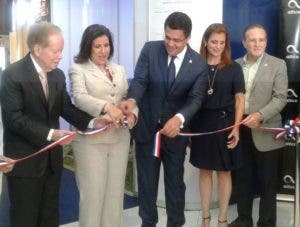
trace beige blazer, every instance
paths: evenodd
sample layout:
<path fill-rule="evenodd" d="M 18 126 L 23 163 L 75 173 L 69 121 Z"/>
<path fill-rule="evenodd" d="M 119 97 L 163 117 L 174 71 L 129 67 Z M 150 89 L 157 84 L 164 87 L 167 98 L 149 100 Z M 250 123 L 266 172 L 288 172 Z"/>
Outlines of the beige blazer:
<path fill-rule="evenodd" d="M 109 66 L 112 72 L 113 81 L 110 81 L 108 77 L 90 60 L 86 63 L 72 65 L 69 70 L 69 74 L 71 86 L 71 92 L 76 106 L 94 117 L 102 116 L 108 118 L 110 117 L 107 115 L 101 115 L 102 110 L 107 103 L 119 104 L 122 99 L 127 93 L 128 85 L 125 73 L 124 67 L 117 64 L 110 64 Z M 129 137 L 129 131 L 126 129 L 119 129 L 113 128 L 98 135 L 88 136 L 77 135 L 74 141 L 92 144 L 101 143 L 115 143 L 123 136 Z"/>
<path fill-rule="evenodd" d="M 260 112 L 263 117 L 262 127 L 282 127 L 282 119 L 280 113 L 286 104 L 287 102 L 287 97 L 288 81 L 286 64 L 284 60 L 271 56 L 265 53 L 262 59 L 257 72 L 255 76 L 249 99 L 249 109 L 250 113 L 255 112 Z M 252 135 L 254 143 L 257 149 L 262 152 L 277 149 L 282 147 L 285 145 L 284 140 L 275 140 L 275 136 L 273 133 L 265 132 L 260 129 L 252 129 Z M 236 60 L 243 68 L 245 63 L 242 57 Z"/>

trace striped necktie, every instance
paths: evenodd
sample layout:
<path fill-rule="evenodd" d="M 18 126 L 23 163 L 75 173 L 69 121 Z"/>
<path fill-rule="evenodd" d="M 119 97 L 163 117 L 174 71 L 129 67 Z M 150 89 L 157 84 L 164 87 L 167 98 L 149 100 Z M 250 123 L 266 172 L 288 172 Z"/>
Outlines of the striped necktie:
<path fill-rule="evenodd" d="M 48 91 L 48 87 L 47 76 L 45 72 L 41 71 L 39 74 L 40 79 L 44 93 L 44 94 L 46 98 L 47 101 L 48 99 L 48 94 L 49 96 Z"/>

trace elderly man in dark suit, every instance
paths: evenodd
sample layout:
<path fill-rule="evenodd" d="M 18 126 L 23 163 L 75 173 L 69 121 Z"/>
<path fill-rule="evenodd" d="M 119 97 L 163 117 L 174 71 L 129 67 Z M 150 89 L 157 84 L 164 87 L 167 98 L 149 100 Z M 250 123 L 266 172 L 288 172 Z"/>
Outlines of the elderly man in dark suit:
<path fill-rule="evenodd" d="M 276 194 L 277 186 L 279 153 L 281 149 L 286 143 L 282 140 L 276 140 L 274 134 L 257 129 L 261 126 L 274 128 L 283 126 L 280 112 L 286 104 L 287 100 L 287 91 L 288 83 L 286 63 L 281 59 L 272 56 L 265 53 L 267 42 L 267 33 L 263 26 L 258 24 L 254 24 L 245 28 L 243 38 L 243 44 L 247 51 L 245 56 L 236 60 L 242 66 L 244 74 L 246 87 L 245 102 L 245 112 L 246 116 L 244 120 L 246 127 L 241 128 L 240 138 L 243 154 L 243 167 L 236 172 L 238 218 L 228 226 L 233 227 L 253 227 L 252 213 L 254 186 L 254 172 L 257 171 L 259 175 L 261 195 L 259 209 L 258 227 L 276 227 Z"/>
<path fill-rule="evenodd" d="M 185 151 L 188 139 L 184 137 L 177 136 L 181 128 L 188 130 L 189 123 L 192 117 L 200 107 L 207 90 L 207 79 L 208 73 L 205 61 L 201 58 L 199 54 L 192 50 L 188 44 L 190 37 L 192 24 L 190 19 L 186 14 L 179 12 L 174 12 L 168 16 L 164 25 L 165 39 L 160 41 L 151 41 L 146 43 L 141 52 L 135 69 L 134 78 L 130 86 L 127 97 L 127 101 L 123 102 L 122 107 L 125 111 L 130 110 L 137 104 L 140 109 L 138 123 L 132 132 L 136 143 L 136 154 L 138 181 L 139 214 L 142 219 L 142 226 L 156 226 L 158 219 L 156 205 L 158 185 L 160 166 L 162 161 L 164 168 L 164 175 L 167 216 L 168 216 L 167 227 L 173 227 L 182 226 L 185 222 L 184 212 L 185 198 L 185 185 L 183 179 Z M 163 134 L 161 142 L 161 160 L 155 158 L 152 154 L 155 133 L 159 130 Z"/>
<path fill-rule="evenodd" d="M 4 155 L 13 159 L 17 159 L 33 153 L 52 142 L 72 132 L 59 129 L 59 117 L 61 116 L 79 129 L 83 130 L 98 124 L 92 117 L 77 109 L 71 102 L 66 90 L 64 73 L 57 67 L 62 57 L 64 42 L 60 29 L 55 25 L 48 23 L 40 23 L 32 26 L 28 35 L 27 42 L 30 52 L 24 58 L 8 67 L 2 74 L 1 93 L 2 118 L 4 131 Z M 10 209 L 11 227 L 54 227 L 59 226 L 58 199 L 62 167 L 62 148 L 57 145 L 51 152 L 45 153 L 15 165 L 13 170 L 7 174 L 8 188 L 11 205 Z"/>

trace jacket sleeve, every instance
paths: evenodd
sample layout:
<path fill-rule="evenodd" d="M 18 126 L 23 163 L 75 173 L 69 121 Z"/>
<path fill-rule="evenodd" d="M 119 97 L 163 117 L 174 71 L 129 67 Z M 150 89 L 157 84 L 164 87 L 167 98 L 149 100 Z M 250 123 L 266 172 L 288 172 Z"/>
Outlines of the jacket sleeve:
<path fill-rule="evenodd" d="M 107 100 L 92 96 L 88 92 L 86 85 L 85 77 L 85 73 L 83 69 L 77 65 L 74 65 L 70 68 L 69 73 L 70 80 L 71 86 L 71 92 L 76 106 L 82 110 L 86 112 L 95 117 L 98 117 L 105 106 L 108 102 Z"/>
<path fill-rule="evenodd" d="M 62 105 L 62 109 L 61 116 L 68 122 L 76 127 L 81 130 L 85 130 L 88 126 L 89 122 L 94 118 L 85 112 L 79 109 L 73 104 L 69 95 L 66 89 L 65 77 L 63 73 L 62 72 L 62 76 L 58 77 L 61 79 L 62 77 L 62 101 L 63 101 Z"/>
<path fill-rule="evenodd" d="M 0 98 L 1 100 L 2 114 L 3 124 L 7 129 L 20 136 L 28 140 L 32 144 L 38 146 L 42 146 L 47 143 L 46 139 L 50 129 L 42 122 L 40 122 L 33 118 L 30 114 L 25 111 L 25 107 L 26 103 L 24 102 L 22 90 L 22 84 L 27 82 L 18 79 L 18 75 L 11 70 L 3 72 L 1 80 Z"/>
<path fill-rule="evenodd" d="M 188 93 L 188 95 L 185 103 L 180 109 L 178 112 L 182 114 L 184 116 L 185 120 L 185 124 L 189 122 L 197 111 L 200 109 L 203 103 L 206 96 L 206 93 L 208 85 L 207 81 L 208 71 L 206 63 L 202 60 L 197 66 L 197 71 L 196 69 L 197 74 L 196 79 L 192 87 Z"/>
<path fill-rule="evenodd" d="M 273 84 L 272 96 L 269 103 L 266 105 L 261 109 L 258 111 L 262 114 L 264 121 L 263 119 L 264 122 L 271 118 L 275 115 L 279 113 L 283 109 L 287 102 L 287 93 L 288 83 L 287 70 L 286 63 L 282 60 L 280 60 L 277 70 L 276 70 L 274 79 Z"/>

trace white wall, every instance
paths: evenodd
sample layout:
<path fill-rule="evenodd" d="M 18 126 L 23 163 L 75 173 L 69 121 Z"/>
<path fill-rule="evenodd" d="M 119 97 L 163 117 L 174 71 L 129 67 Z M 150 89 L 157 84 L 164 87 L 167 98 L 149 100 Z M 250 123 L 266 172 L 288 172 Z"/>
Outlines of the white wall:
<path fill-rule="evenodd" d="M 137 60 L 141 49 L 146 41 L 148 40 L 148 0 L 134 0 L 134 62 L 136 63 Z"/>
<path fill-rule="evenodd" d="M 65 40 L 64 57 L 61 62 L 60 67 L 66 74 L 70 66 L 73 62 L 73 57 L 77 54 L 79 50 L 79 46 L 82 34 L 85 28 L 89 25 L 96 23 L 102 24 L 108 27 L 112 31 L 114 38 L 114 43 L 116 51 L 113 60 L 118 62 L 118 45 L 119 41 L 118 32 L 119 34 L 118 25 L 118 0 L 78 0 L 74 1 L 70 0 L 52 0 L 51 5 L 51 19 L 54 24 L 58 25 L 62 29 Z"/>
<path fill-rule="evenodd" d="M 134 46 L 134 59 L 137 60 L 141 49 L 144 43 L 149 40 L 157 40 L 163 38 L 163 28 L 166 17 L 173 11 L 181 11 L 187 13 L 191 17 L 193 26 L 190 44 L 197 52 L 200 48 L 200 44 L 203 33 L 210 23 L 222 23 L 223 0 L 212 0 L 208 1 L 190 0 L 181 1 L 175 0 L 135 0 L 134 5 L 135 9 L 134 34 L 135 41 Z"/>
<path fill-rule="evenodd" d="M 119 0 L 119 35 L 118 33 L 119 39 L 119 47 L 118 51 L 119 55 L 119 64 L 124 65 L 127 74 L 127 78 L 131 78 L 133 77 L 133 73 L 135 62 L 133 51 L 134 45 L 134 0 Z"/>
<path fill-rule="evenodd" d="M 66 73 L 67 83 L 69 85 L 68 70 L 71 64 L 73 64 L 73 57 L 78 53 L 81 37 L 84 30 L 89 25 L 97 23 L 107 26 L 111 31 L 113 35 L 115 51 L 112 61 L 124 65 L 128 78 L 132 77 L 134 65 L 133 50 L 133 45 L 134 41 L 133 36 L 133 0 L 73 0 L 51 0 L 51 17 L 52 23 L 56 24 L 62 29 L 65 41 L 64 52 L 64 57 L 59 66 Z M 68 128 L 69 126 L 65 121 L 61 121 L 62 128 Z"/>

